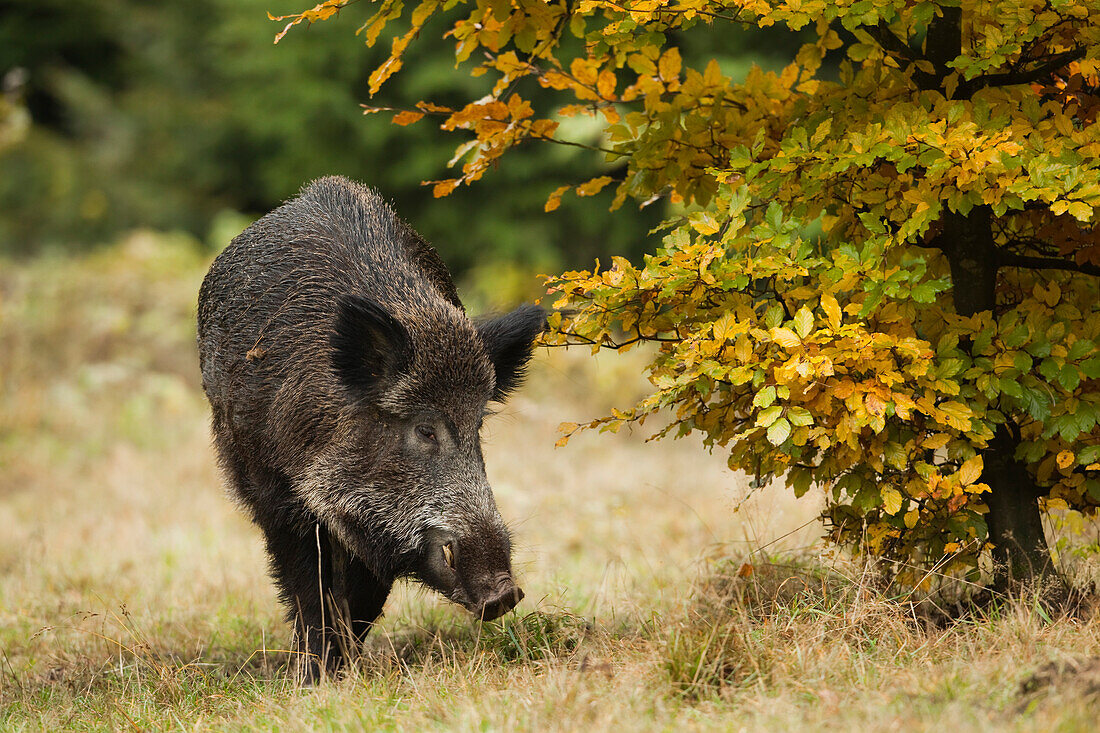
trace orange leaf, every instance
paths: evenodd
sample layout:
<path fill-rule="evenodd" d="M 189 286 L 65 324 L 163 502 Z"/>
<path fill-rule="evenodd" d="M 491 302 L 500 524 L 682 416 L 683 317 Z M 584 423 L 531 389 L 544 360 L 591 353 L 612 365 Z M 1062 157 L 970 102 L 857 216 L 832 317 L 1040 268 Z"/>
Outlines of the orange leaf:
<path fill-rule="evenodd" d="M 885 412 L 886 403 L 878 396 L 872 393 L 867 393 L 865 397 L 865 405 L 868 413 L 877 417 L 883 416 Z"/>
<path fill-rule="evenodd" d="M 599 73 L 597 83 L 597 90 L 600 96 L 605 99 L 613 99 L 617 81 L 614 73 L 611 70 L 605 69 Z"/>
<path fill-rule="evenodd" d="M 401 126 L 406 126 L 416 122 L 424 117 L 425 113 L 407 110 L 403 110 L 394 115 L 392 119 L 392 123 Z"/>
<path fill-rule="evenodd" d="M 448 179 L 434 182 L 433 191 L 433 196 L 436 198 L 441 198 L 446 196 L 455 190 L 461 181 L 461 179 Z"/>
<path fill-rule="evenodd" d="M 570 189 L 570 186 L 560 186 L 551 193 L 544 206 L 544 211 L 548 213 L 553 211 L 559 208 L 561 203 L 561 198 L 564 193 Z"/>

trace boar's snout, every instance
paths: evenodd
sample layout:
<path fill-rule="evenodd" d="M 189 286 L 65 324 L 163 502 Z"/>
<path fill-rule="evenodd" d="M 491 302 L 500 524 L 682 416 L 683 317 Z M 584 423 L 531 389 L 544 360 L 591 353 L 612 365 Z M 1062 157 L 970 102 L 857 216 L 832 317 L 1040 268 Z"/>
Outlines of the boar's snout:
<path fill-rule="evenodd" d="M 464 607 L 481 620 L 490 620 L 500 617 L 515 607 L 525 595 L 512 578 L 510 566 L 510 546 L 504 534 L 499 538 L 477 534 L 474 538 L 459 538 L 449 532 L 432 531 L 417 574 L 423 582 Z"/>
<path fill-rule="evenodd" d="M 524 592 L 513 582 L 510 576 L 505 576 L 499 588 L 477 608 L 472 610 L 481 620 L 486 621 L 492 620 L 501 616 L 514 608 L 524 596 Z"/>

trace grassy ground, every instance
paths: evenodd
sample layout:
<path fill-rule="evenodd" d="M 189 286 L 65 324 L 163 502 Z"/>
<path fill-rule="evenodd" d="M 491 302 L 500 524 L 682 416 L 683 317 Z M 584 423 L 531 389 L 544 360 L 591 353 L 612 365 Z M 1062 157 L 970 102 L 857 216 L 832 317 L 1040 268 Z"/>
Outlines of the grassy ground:
<path fill-rule="evenodd" d="M 485 455 L 502 512 L 517 530 L 517 570 L 529 597 L 502 622 L 479 626 L 459 609 L 415 588 L 398 588 L 359 668 L 342 680 L 297 690 L 283 674 L 288 627 L 281 620 L 256 532 L 225 497 L 211 454 L 193 344 L 193 302 L 205 264 L 185 243 L 139 235 L 90 259 L 0 265 L 0 729 L 533 729 L 821 729 L 1092 730 L 1100 710 L 1100 615 L 1095 608 L 1059 619 L 1024 601 L 993 608 L 984 616 L 935 629 L 877 590 L 869 577 L 814 545 L 816 505 L 771 488 L 744 500 L 748 485 L 689 441 L 645 444 L 639 435 L 584 436 L 555 451 L 556 426 L 632 400 L 642 388 L 639 360 L 540 352 L 530 385 L 492 422 Z"/>

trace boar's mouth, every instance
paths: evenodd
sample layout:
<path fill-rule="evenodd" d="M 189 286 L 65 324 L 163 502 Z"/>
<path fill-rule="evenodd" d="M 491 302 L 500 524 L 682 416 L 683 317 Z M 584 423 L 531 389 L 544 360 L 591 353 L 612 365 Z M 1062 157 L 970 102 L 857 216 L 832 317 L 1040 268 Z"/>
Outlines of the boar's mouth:
<path fill-rule="evenodd" d="M 466 605 L 469 610 L 482 621 L 488 621 L 498 618 L 514 608 L 524 597 L 524 592 L 509 577 L 507 583 L 498 588 L 496 592 L 478 605 Z"/>
<path fill-rule="evenodd" d="M 513 609 L 525 595 L 515 583 L 510 572 L 507 553 L 485 551 L 475 542 L 460 542 L 452 533 L 432 530 L 422 552 L 420 561 L 414 575 L 428 586 L 465 608 L 482 621 L 493 620 Z"/>

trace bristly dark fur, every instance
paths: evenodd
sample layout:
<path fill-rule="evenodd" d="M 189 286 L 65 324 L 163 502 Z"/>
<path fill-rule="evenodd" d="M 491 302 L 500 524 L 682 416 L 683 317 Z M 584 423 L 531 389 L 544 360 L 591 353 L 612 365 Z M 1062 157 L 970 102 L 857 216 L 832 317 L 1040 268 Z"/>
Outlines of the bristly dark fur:
<path fill-rule="evenodd" d="M 502 402 L 517 388 L 521 385 L 525 374 L 525 368 L 532 354 L 530 344 L 547 328 L 547 314 L 539 305 L 527 304 L 501 317 L 478 323 L 478 332 L 495 367 L 496 381 L 492 401 Z"/>
<path fill-rule="evenodd" d="M 446 267 L 434 249 L 401 220 L 374 190 L 336 176 L 312 182 L 296 197 L 247 228 L 214 261 L 199 294 L 198 337 L 204 388 L 212 406 L 214 442 L 231 488 L 264 533 L 272 573 L 295 630 L 302 674 L 309 680 L 344 663 L 378 617 L 394 579 L 412 575 L 482 617 L 494 617 L 512 608 L 522 596 L 511 575 L 511 543 L 486 479 L 478 430 L 489 399 L 500 399 L 519 384 L 534 341 L 546 321 L 541 309 L 529 305 L 477 328 L 467 317 Z"/>

